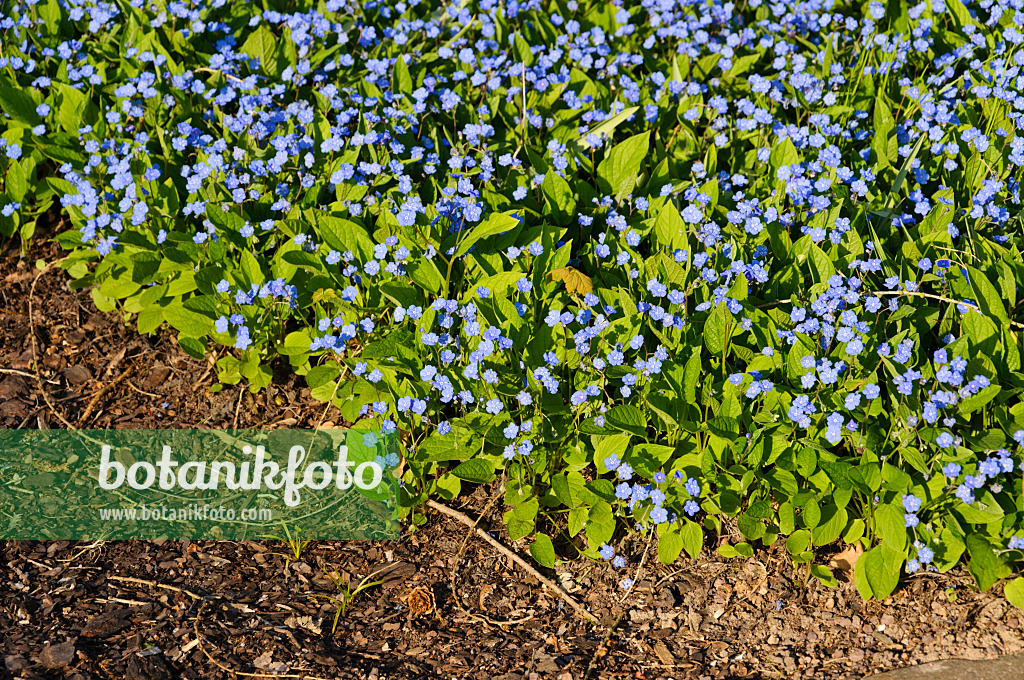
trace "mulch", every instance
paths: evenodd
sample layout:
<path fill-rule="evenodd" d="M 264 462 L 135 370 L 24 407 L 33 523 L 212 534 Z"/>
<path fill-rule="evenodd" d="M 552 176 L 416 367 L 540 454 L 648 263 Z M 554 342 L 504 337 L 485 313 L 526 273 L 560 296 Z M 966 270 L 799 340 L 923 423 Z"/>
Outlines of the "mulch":
<path fill-rule="evenodd" d="M 644 536 L 619 538 L 618 553 L 630 556 L 626 571 L 583 560 L 568 561 L 547 572 L 601 620 L 597 626 L 581 620 L 561 599 L 477 537 L 470 537 L 460 560 L 467 527 L 430 510 L 425 524 L 391 542 L 314 542 L 295 560 L 281 542 L 2 542 L 0 552 L 0 678 L 118 678 L 156 680 L 167 678 L 480 678 L 489 680 L 607 678 L 851 678 L 943 658 L 990 658 L 1024 650 L 1024 613 L 1009 606 L 998 592 L 975 593 L 966 570 L 912 576 L 885 602 L 863 602 L 846 574 L 837 570 L 841 585 L 832 590 L 795 572 L 781 544 L 758 551 L 751 560 L 724 560 L 708 545 L 700 558 L 661 567 L 652 550 L 632 592 L 624 598 L 617 581 L 635 573 L 648 546 Z M 38 258 L 48 262 L 62 257 L 58 247 L 38 240 L 26 258 L 8 241 L 0 254 L 0 428 L 147 428 L 312 427 L 335 416 L 310 397 L 303 380 L 281 369 L 268 389 L 254 395 L 241 385 L 210 393 L 217 376 L 210 363 L 187 356 L 166 329 L 144 338 L 116 313 L 97 312 L 88 291 L 71 291 L 65 273 L 53 267 L 35 282 L 32 325 L 27 306 Z M 386 581 L 357 595 L 332 632 L 339 592 L 331 574 L 354 584 L 373 572 Z M 500 489 L 486 484 L 451 503 L 474 518 Z M 526 555 L 525 542 L 511 542 L 501 528 L 499 503 L 482 522 L 501 540 Z"/>

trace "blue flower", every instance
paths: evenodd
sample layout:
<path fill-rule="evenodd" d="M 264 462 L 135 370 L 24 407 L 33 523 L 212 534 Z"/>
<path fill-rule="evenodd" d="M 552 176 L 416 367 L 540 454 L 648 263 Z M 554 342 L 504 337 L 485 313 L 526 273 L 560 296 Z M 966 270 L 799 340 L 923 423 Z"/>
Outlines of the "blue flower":
<path fill-rule="evenodd" d="M 916 513 L 921 509 L 922 505 L 921 499 L 911 494 L 904 494 L 902 498 L 902 504 L 907 513 Z"/>

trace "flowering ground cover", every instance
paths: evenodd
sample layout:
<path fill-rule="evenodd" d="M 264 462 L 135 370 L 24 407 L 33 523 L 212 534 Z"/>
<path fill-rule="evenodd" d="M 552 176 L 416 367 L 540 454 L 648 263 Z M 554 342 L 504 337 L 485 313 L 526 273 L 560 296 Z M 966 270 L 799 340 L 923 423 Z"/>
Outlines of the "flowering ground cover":
<path fill-rule="evenodd" d="M 503 478 L 508 538 L 525 539 L 540 565 L 583 556 L 625 567 L 632 557 L 615 549 L 626 531 L 655 532 L 660 560 L 670 563 L 734 526 L 743 539 L 717 547 L 729 559 L 781 544 L 807 578 L 837 581 L 814 550 L 840 542 L 862 550 L 854 576 L 862 597 L 885 599 L 906 575 L 965 564 L 982 591 L 999 585 L 1011 603 L 1024 607 L 1021 447 L 1024 441 L 1018 288 L 1023 280 L 1018 172 L 1024 161 L 1019 2 L 825 3 L 821 2 L 461 3 L 91 2 L 50 0 L 5 8 L 0 69 L 3 187 L 0 232 L 27 244 L 40 215 L 58 203 L 70 226 L 56 237 L 69 254 L 60 264 L 104 311 L 117 311 L 145 335 L 169 324 L 183 349 L 197 359 L 215 353 L 218 381 L 264 391 L 278 366 L 304 378 L 313 397 L 336 406 L 344 422 L 400 434 L 403 444 L 403 507 L 415 527 L 427 498 L 451 499 L 475 485 Z"/>

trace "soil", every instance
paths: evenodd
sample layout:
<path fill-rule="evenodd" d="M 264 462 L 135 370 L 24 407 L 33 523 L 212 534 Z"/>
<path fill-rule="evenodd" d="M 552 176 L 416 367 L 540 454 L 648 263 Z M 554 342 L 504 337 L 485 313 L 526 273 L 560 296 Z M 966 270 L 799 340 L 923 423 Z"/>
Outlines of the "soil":
<path fill-rule="evenodd" d="M 1024 613 L 1008 605 L 998 590 L 977 594 L 965 570 L 911 576 L 886 602 L 862 602 L 847 572 L 835 569 L 840 585 L 832 590 L 795 572 L 780 544 L 757 552 L 751 560 L 724 560 L 708 545 L 699 560 L 682 559 L 669 567 L 661 566 L 642 535 L 622 539 L 617 551 L 631 557 L 627 570 L 576 559 L 547 572 L 601 620 L 596 626 L 581 619 L 556 595 L 453 519 L 430 511 L 425 525 L 393 542 L 315 542 L 295 558 L 281 542 L 4 542 L 0 551 L 0 678 L 214 678 L 236 677 L 570 679 L 579 678 L 858 678 L 894 668 L 948 658 L 991 658 L 1024 650 Z M 40 238 L 24 258 L 9 241 L 0 256 L 0 428 L 144 428 L 313 427 L 333 416 L 310 398 L 303 382 L 282 370 L 269 388 L 256 395 L 237 385 L 210 393 L 217 377 L 210 363 L 186 356 L 166 328 L 146 338 L 114 313 L 98 313 L 87 290 L 70 291 L 68 276 L 54 266 L 41 275 L 34 262 L 59 260 L 62 251 Z M 332 631 L 340 590 L 330 575 L 355 585 L 370 574 L 386 582 L 357 594 Z M 450 504 L 476 518 L 499 488 L 483 486 Z M 524 542 L 511 542 L 501 528 L 499 504 L 482 522 L 505 544 L 526 555 Z M 638 582 L 625 594 L 617 584 L 627 574 Z"/>

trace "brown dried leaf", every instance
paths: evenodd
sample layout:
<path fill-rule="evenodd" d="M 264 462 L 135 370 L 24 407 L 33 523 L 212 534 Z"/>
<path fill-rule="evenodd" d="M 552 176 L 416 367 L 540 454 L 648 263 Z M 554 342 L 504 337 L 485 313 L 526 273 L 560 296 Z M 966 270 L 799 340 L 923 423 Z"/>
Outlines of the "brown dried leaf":
<path fill-rule="evenodd" d="M 833 556 L 830 562 L 830 567 L 839 569 L 848 574 L 852 577 L 857 560 L 864 551 L 858 542 L 848 546 L 842 551 Z"/>
<path fill-rule="evenodd" d="M 562 268 L 554 269 L 547 273 L 546 278 L 547 281 L 558 281 L 563 282 L 568 292 L 572 293 L 583 294 L 592 293 L 594 289 L 591 278 L 585 275 L 574 268 L 568 266 Z"/>

